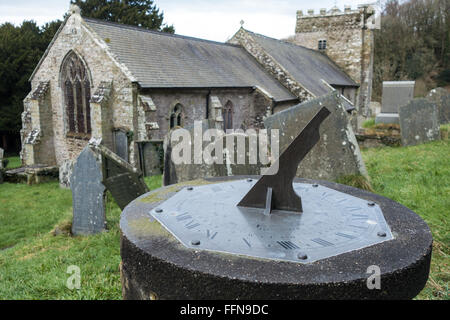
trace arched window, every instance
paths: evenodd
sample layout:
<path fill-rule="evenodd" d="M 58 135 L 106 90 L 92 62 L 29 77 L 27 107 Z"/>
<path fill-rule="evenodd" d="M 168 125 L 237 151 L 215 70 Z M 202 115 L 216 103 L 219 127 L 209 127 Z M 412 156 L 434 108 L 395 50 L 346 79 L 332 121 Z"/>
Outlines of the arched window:
<path fill-rule="evenodd" d="M 224 120 L 224 130 L 231 129 L 233 129 L 233 105 L 231 101 L 227 101 L 223 109 L 222 115 Z"/>
<path fill-rule="evenodd" d="M 183 125 L 183 108 L 181 104 L 177 104 L 173 109 L 170 116 L 170 129 L 177 127 L 177 126 L 182 127 Z"/>
<path fill-rule="evenodd" d="M 91 132 L 90 101 L 90 82 L 87 70 L 83 62 L 74 52 L 70 52 L 64 60 L 61 72 L 61 83 L 64 95 L 65 111 L 66 115 L 67 131 L 68 133 L 83 136 L 89 136 Z"/>

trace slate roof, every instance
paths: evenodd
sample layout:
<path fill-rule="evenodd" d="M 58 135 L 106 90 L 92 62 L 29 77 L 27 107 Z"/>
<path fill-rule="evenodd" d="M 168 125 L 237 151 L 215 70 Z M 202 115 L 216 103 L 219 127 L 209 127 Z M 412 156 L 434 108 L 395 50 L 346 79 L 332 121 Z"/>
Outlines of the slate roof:
<path fill-rule="evenodd" d="M 239 46 L 153 31 L 131 26 L 87 18 L 83 18 L 87 24 L 98 36 L 102 38 L 121 63 L 125 65 L 143 88 L 203 88 L 226 87 L 251 87 L 258 86 L 270 93 L 276 101 L 283 101 L 297 98 L 291 93 L 274 78 L 252 57 L 245 50 Z"/>
<path fill-rule="evenodd" d="M 329 92 L 331 90 L 320 80 L 322 79 L 331 85 L 348 86 L 358 86 L 353 80 L 334 63 L 331 59 L 321 52 L 283 41 L 271 38 L 246 30 L 261 45 L 263 49 L 288 71 L 295 79 L 307 89 L 317 96 L 320 96 Z"/>

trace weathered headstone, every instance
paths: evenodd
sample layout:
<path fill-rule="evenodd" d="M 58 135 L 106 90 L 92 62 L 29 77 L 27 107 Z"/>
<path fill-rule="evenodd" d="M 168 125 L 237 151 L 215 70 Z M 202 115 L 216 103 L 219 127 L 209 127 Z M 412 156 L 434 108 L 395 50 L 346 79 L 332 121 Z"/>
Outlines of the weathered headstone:
<path fill-rule="evenodd" d="M 421 98 L 411 100 L 407 105 L 400 107 L 400 123 L 402 143 L 405 146 L 415 145 L 431 141 L 440 139 L 440 127 L 438 119 L 439 116 L 437 104 L 431 102 L 426 99 Z"/>
<path fill-rule="evenodd" d="M 128 138 L 126 132 L 125 132 L 121 130 L 118 130 L 114 131 L 114 143 L 115 153 L 124 160 L 128 162 Z"/>
<path fill-rule="evenodd" d="M 74 162 L 70 160 L 68 160 L 63 162 L 59 168 L 59 183 L 61 188 L 70 188 L 70 178 L 72 174 L 73 166 Z"/>
<path fill-rule="evenodd" d="M 141 164 L 141 170 L 145 176 L 149 176 L 160 175 L 163 173 L 163 141 L 162 140 L 158 141 L 154 141 L 142 142 L 138 143 L 140 160 Z"/>
<path fill-rule="evenodd" d="M 445 124 L 450 123 L 450 92 L 443 88 L 435 88 L 430 91 L 426 98 L 427 99 L 437 105 L 439 114 L 439 123 L 441 124 Z"/>
<path fill-rule="evenodd" d="M 414 94 L 414 89 L 415 81 L 383 81 L 381 113 L 377 114 L 375 122 L 378 123 L 399 123 L 398 115 L 399 107 L 407 104 L 413 98 Z"/>
<path fill-rule="evenodd" d="M 120 157 L 104 146 L 91 140 L 90 145 L 101 157 L 103 177 L 102 182 L 111 194 L 120 208 L 123 210 L 132 200 L 149 191 L 143 179 L 142 173 Z"/>
<path fill-rule="evenodd" d="M 78 157 L 73 168 L 70 185 L 71 185 L 73 200 L 73 214 L 72 233 L 75 235 L 87 235 L 94 234 L 104 231 L 106 222 L 105 215 L 105 187 L 102 183 L 102 171 L 95 154 L 88 145 Z"/>
<path fill-rule="evenodd" d="M 358 144 L 345 109 L 342 105 L 338 94 L 335 92 L 292 107 L 268 117 L 264 122 L 267 129 L 279 129 L 280 145 L 280 154 L 283 152 L 298 134 L 308 123 L 312 118 L 322 107 L 326 107 L 332 114 L 322 123 L 320 130 L 321 139 L 313 149 L 306 156 L 298 168 L 297 172 L 297 176 L 305 178 L 313 178 L 333 181 L 342 176 L 359 174 L 367 177 L 367 172 L 362 158 Z"/>
<path fill-rule="evenodd" d="M 4 152 L 4 151 L 1 147 L 0 150 L 0 184 L 4 182 L 4 171 L 5 167 L 3 163 L 4 159 L 3 160 Z"/>
<path fill-rule="evenodd" d="M 375 117 L 377 115 L 381 112 L 381 104 L 379 102 L 375 101 L 371 101 L 369 105 L 370 110 L 372 118 L 373 117 Z"/>

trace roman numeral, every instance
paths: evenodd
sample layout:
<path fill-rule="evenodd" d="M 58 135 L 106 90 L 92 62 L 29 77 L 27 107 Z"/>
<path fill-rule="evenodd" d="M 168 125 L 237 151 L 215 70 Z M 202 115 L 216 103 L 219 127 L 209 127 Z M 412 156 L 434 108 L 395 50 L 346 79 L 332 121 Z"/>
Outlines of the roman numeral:
<path fill-rule="evenodd" d="M 181 214 L 177 216 L 176 217 L 177 221 L 181 221 L 185 220 L 192 219 L 192 215 L 191 217 L 188 213 L 184 213 L 182 214 Z"/>
<path fill-rule="evenodd" d="M 350 239 L 354 239 L 356 237 L 354 236 L 343 233 L 338 232 L 337 234 L 336 232 L 336 235 L 346 238 Z"/>
<path fill-rule="evenodd" d="M 285 249 L 289 250 L 294 249 L 299 249 L 299 247 L 297 245 L 290 241 L 277 241 L 277 243 Z"/>
<path fill-rule="evenodd" d="M 201 225 L 199 223 L 195 223 L 195 220 L 192 220 L 190 221 L 184 226 L 188 229 L 192 229 L 199 226 Z"/>
<path fill-rule="evenodd" d="M 207 238 L 211 239 L 211 240 L 215 238 L 215 236 L 219 233 L 217 232 L 213 233 L 215 234 L 211 234 L 209 228 L 207 231 Z"/>
<path fill-rule="evenodd" d="M 323 239 L 319 238 L 314 238 L 316 239 L 312 239 L 310 240 L 325 247 L 331 246 L 335 245 L 334 244 Z"/>

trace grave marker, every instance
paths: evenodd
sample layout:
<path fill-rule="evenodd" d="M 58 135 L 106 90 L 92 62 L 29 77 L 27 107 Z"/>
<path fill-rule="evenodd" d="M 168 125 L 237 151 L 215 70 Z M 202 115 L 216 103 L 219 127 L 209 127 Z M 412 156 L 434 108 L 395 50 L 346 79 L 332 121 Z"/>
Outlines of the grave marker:
<path fill-rule="evenodd" d="M 383 81 L 381 113 L 377 114 L 375 122 L 378 123 L 399 123 L 399 117 L 398 113 L 400 107 L 407 104 L 413 98 L 414 94 L 414 89 L 415 81 Z"/>
<path fill-rule="evenodd" d="M 435 88 L 430 91 L 426 98 L 427 99 L 431 102 L 435 103 L 437 105 L 439 114 L 439 123 L 441 124 L 445 124 L 450 123 L 450 94 L 446 89 L 442 88 Z"/>
<path fill-rule="evenodd" d="M 101 157 L 102 161 L 103 183 L 110 192 L 120 208 L 123 210 L 132 200 L 149 191 L 143 179 L 142 174 L 139 170 L 135 168 L 116 154 L 104 146 L 91 140 L 90 145 Z"/>
<path fill-rule="evenodd" d="M 400 107 L 400 123 L 402 143 L 405 146 L 415 145 L 431 141 L 440 139 L 440 128 L 438 119 L 439 115 L 438 108 L 436 104 L 428 101 L 427 99 L 413 99 L 407 105 Z"/>
<path fill-rule="evenodd" d="M 73 201 L 73 216 L 72 233 L 75 235 L 87 235 L 94 234 L 104 231 L 106 226 L 105 213 L 105 187 L 102 183 L 102 175 L 101 168 L 96 158 L 96 154 L 87 146 L 78 157 L 74 165 L 70 182 L 72 191 Z"/>

